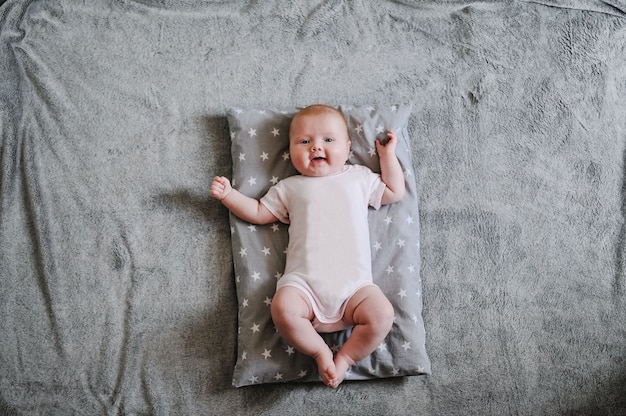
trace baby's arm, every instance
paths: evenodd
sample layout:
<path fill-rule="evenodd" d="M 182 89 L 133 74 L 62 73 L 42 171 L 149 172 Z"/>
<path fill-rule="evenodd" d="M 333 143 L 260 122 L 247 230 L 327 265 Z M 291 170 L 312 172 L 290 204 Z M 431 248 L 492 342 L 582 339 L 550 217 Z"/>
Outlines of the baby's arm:
<path fill-rule="evenodd" d="M 376 143 L 376 148 L 380 159 L 381 177 L 382 181 L 387 185 L 382 198 L 382 205 L 390 204 L 398 201 L 403 198 L 405 191 L 405 184 L 404 175 L 396 154 L 397 138 L 394 131 L 390 131 L 387 133 L 389 140 L 383 145 L 377 138 Z"/>
<path fill-rule="evenodd" d="M 245 221 L 255 224 L 266 224 L 279 221 L 264 205 L 257 200 L 242 194 L 238 191 L 232 188 L 229 180 L 224 177 L 215 177 L 210 187 L 210 195 L 221 201 L 223 205 L 227 207 L 233 214 Z"/>

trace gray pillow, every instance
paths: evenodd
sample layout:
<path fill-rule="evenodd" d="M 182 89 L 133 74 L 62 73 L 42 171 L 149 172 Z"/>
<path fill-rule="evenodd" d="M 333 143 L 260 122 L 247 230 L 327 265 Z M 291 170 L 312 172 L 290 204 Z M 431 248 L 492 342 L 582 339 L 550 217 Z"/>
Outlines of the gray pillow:
<path fill-rule="evenodd" d="M 387 130 L 394 129 L 398 137 L 397 155 L 405 172 L 407 191 L 402 201 L 369 212 L 370 232 L 374 281 L 388 297 L 395 310 L 395 322 L 387 338 L 371 356 L 353 365 L 346 376 L 346 380 L 359 380 L 411 375 L 430 374 L 430 362 L 426 354 L 421 295 L 418 200 L 413 171 L 407 129 L 412 105 L 391 105 L 383 107 L 340 107 L 347 119 L 352 147 L 349 163 L 366 165 L 375 172 L 380 172 L 374 141 L 377 137 L 384 138 Z M 239 316 L 237 361 L 234 370 L 233 385 L 237 387 L 255 384 L 295 381 L 320 381 L 315 360 L 296 351 L 284 342 L 274 328 L 270 314 L 270 307 L 277 281 L 284 269 L 288 225 L 280 223 L 262 226 L 246 223 L 231 214 L 230 218 Z M 297 174 L 289 160 L 288 132 L 291 119 L 297 109 L 283 111 L 252 109 L 230 109 L 227 114 L 232 145 L 233 173 L 232 182 L 234 187 L 246 195 L 256 198 L 262 197 L 271 185 L 288 176 Z M 322 335 L 328 345 L 337 351 L 351 333 L 346 331 Z"/>

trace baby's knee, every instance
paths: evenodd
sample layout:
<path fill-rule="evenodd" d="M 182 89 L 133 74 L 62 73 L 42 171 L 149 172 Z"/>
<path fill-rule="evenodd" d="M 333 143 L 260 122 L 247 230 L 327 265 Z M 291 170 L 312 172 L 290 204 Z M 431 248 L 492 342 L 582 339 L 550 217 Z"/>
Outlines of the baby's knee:
<path fill-rule="evenodd" d="M 395 313 L 393 307 L 386 297 L 382 296 L 371 300 L 369 307 L 364 308 L 364 316 L 359 320 L 363 323 L 369 325 L 371 329 L 377 333 L 387 333 L 391 330 L 394 320 Z"/>
<path fill-rule="evenodd" d="M 307 301 L 297 288 L 285 287 L 278 290 L 272 300 L 270 311 L 273 320 L 275 324 L 279 324 L 294 318 L 308 318 L 312 313 L 312 309 Z"/>
<path fill-rule="evenodd" d="M 291 315 L 293 315 L 293 308 L 287 300 L 276 295 L 272 300 L 270 307 L 270 311 L 272 319 L 276 325 L 279 325 L 287 319 Z"/>
<path fill-rule="evenodd" d="M 378 318 L 377 319 L 378 323 L 380 326 L 381 330 L 385 330 L 387 333 L 391 328 L 394 321 L 395 313 L 394 309 L 392 305 L 387 298 L 384 298 L 384 301 L 381 301 L 377 313 Z"/>
<path fill-rule="evenodd" d="M 359 325 L 366 325 L 378 332 L 388 332 L 392 327 L 394 320 L 394 308 L 381 290 L 376 286 L 371 285 L 360 290 L 350 301 L 346 310 L 345 318 L 347 322 Z"/>

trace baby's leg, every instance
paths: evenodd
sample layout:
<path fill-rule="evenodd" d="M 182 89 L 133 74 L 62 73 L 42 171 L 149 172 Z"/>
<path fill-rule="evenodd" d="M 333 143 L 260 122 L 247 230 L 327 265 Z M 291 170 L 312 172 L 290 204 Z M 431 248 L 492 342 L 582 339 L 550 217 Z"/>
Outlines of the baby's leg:
<path fill-rule="evenodd" d="M 344 316 L 346 322 L 354 325 L 352 333 L 334 359 L 336 370 L 335 384 L 331 386 L 335 388 L 342 382 L 349 367 L 355 363 L 369 356 L 381 343 L 389 332 L 393 324 L 394 312 L 393 307 L 380 289 L 376 286 L 366 286 L 355 293 L 348 302 Z"/>
<path fill-rule="evenodd" d="M 287 342 L 301 352 L 314 358 L 317 362 L 319 374 L 326 385 L 332 386 L 336 381 L 336 374 L 333 353 L 312 325 L 311 320 L 315 316 L 309 300 L 300 289 L 289 286 L 283 286 L 276 293 L 272 301 L 271 308 L 272 319 L 278 331 Z"/>

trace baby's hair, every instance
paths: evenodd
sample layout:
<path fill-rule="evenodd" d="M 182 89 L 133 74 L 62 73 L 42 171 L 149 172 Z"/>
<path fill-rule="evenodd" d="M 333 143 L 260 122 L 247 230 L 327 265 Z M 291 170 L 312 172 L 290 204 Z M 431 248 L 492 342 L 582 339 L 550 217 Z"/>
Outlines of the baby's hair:
<path fill-rule="evenodd" d="M 336 108 L 325 104 L 314 104 L 306 107 L 298 111 L 293 117 L 292 122 L 298 117 L 303 116 L 315 116 L 323 114 L 335 114 L 339 116 L 343 121 L 346 127 L 346 132 L 348 129 L 348 125 L 347 121 L 343 112 Z"/>
<path fill-rule="evenodd" d="M 301 109 L 297 112 L 296 116 L 305 115 L 317 115 L 325 113 L 334 113 L 344 118 L 344 116 L 342 112 L 336 108 L 325 104 L 313 104 Z"/>

